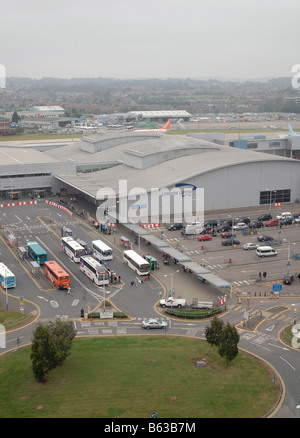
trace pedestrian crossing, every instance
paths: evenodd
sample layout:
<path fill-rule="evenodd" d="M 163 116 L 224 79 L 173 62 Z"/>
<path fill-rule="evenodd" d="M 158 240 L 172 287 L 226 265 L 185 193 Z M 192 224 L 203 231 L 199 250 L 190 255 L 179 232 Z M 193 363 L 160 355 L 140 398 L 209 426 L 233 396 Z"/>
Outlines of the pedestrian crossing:
<path fill-rule="evenodd" d="M 254 281 L 246 280 L 239 280 L 237 281 L 233 281 L 233 285 L 234 284 L 238 286 L 241 286 L 253 284 Z"/>

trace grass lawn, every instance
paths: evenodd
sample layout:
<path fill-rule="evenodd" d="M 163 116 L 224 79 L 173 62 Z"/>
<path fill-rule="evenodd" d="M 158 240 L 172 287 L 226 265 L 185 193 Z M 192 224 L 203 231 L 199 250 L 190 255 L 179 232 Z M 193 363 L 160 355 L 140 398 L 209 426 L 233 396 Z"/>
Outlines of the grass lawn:
<path fill-rule="evenodd" d="M 57 368 L 48 374 L 46 383 L 42 384 L 35 381 L 32 371 L 30 358 L 31 348 L 23 348 L 0 358 L 0 418 L 8 418 L 71 418 L 151 418 L 151 414 L 154 409 L 159 418 L 249 418 L 262 417 L 275 404 L 279 394 L 279 387 L 272 382 L 272 375 L 266 367 L 241 351 L 235 360 L 225 368 L 224 362 L 215 349 L 211 349 L 207 356 L 208 344 L 199 340 L 158 336 L 74 339 L 71 354 L 62 366 Z M 197 360 L 207 359 L 207 367 L 196 367 Z"/>

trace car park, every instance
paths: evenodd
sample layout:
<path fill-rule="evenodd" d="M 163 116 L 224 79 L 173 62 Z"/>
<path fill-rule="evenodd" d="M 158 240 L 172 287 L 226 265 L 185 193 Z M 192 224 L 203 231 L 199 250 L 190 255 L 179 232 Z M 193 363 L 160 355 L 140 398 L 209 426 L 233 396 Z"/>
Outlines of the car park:
<path fill-rule="evenodd" d="M 271 214 L 268 214 L 264 213 L 266 214 L 262 214 L 256 219 L 259 221 L 266 221 L 272 219 L 272 218 Z"/>
<path fill-rule="evenodd" d="M 248 227 L 245 223 L 241 222 L 240 222 L 235 225 L 232 226 L 233 230 L 243 230 L 248 228 Z"/>
<path fill-rule="evenodd" d="M 253 221 L 253 222 L 249 224 L 249 228 L 260 228 L 264 227 L 264 223 L 261 221 Z"/>
<path fill-rule="evenodd" d="M 291 285 L 292 284 L 294 280 L 294 276 L 291 274 L 286 274 L 284 277 L 283 284 Z"/>
<path fill-rule="evenodd" d="M 267 227 L 278 226 L 280 222 L 279 221 L 278 219 L 271 219 L 271 220 L 266 222 L 265 225 Z"/>
<path fill-rule="evenodd" d="M 243 245 L 243 248 L 246 250 L 256 250 L 259 245 L 258 245 L 254 243 L 247 243 Z"/>
<path fill-rule="evenodd" d="M 269 241 L 273 241 L 275 239 L 271 236 L 265 235 L 259 235 L 257 238 L 257 240 L 261 242 L 261 241 L 265 241 L 265 242 Z"/>
<path fill-rule="evenodd" d="M 225 246 L 234 245 L 238 245 L 241 243 L 238 240 L 234 239 L 226 239 L 222 241 L 222 244 Z"/>
<path fill-rule="evenodd" d="M 157 319 L 147 319 L 149 320 L 144 320 L 142 324 L 143 328 L 148 329 L 161 329 L 167 326 L 167 324 L 165 321 L 161 321 Z"/>
<path fill-rule="evenodd" d="M 207 241 L 212 240 L 212 236 L 206 235 L 202 235 L 198 237 L 198 240 L 201 241 Z"/>

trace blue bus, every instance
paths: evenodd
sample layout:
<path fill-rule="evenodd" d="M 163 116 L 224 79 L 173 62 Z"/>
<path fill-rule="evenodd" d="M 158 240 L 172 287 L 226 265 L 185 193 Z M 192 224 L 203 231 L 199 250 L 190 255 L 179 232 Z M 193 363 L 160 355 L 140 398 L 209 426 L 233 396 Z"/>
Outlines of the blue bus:
<path fill-rule="evenodd" d="M 26 246 L 28 253 L 29 256 L 39 264 L 42 265 L 48 260 L 48 256 L 47 253 L 37 242 L 33 241 L 31 242 L 27 242 Z"/>

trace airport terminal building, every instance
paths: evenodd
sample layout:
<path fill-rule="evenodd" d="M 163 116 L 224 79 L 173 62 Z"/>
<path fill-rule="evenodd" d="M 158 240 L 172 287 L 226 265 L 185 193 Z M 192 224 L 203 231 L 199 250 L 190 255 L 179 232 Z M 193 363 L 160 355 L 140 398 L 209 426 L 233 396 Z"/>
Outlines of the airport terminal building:
<path fill-rule="evenodd" d="M 204 211 L 254 206 L 274 202 L 297 202 L 300 198 L 300 161 L 292 158 L 228 146 L 197 138 L 192 135 L 176 135 L 149 133 L 141 133 L 129 131 L 86 137 L 79 141 L 51 145 L 42 152 L 38 150 L 38 144 L 34 148 L 18 147 L 0 147 L 0 195 L 2 199 L 9 199 L 13 197 L 42 196 L 64 192 L 73 195 L 78 195 L 96 205 L 100 203 L 97 195 L 100 189 L 109 188 L 116 194 L 116 204 L 124 194 L 120 193 L 120 181 L 126 181 L 126 188 L 128 192 L 139 187 L 142 194 L 148 193 L 148 200 L 144 198 L 139 201 L 139 195 L 132 196 L 128 208 L 151 210 L 151 201 L 150 196 L 154 189 L 161 189 L 161 198 L 167 195 L 170 199 L 176 191 L 191 188 L 193 197 L 195 188 L 204 189 Z"/>

